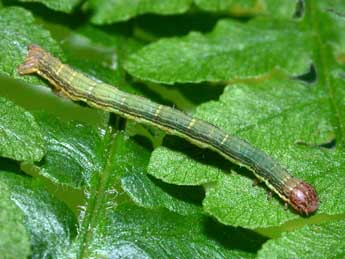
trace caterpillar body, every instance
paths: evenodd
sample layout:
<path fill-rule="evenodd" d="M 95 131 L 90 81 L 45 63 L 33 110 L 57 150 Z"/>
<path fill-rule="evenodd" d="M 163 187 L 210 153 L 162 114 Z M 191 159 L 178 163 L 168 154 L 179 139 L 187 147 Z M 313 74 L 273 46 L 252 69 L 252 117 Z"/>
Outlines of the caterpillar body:
<path fill-rule="evenodd" d="M 262 151 L 254 147 L 245 141 L 235 136 L 228 134 L 217 127 L 205 121 L 194 118 L 176 109 L 155 103 L 143 97 L 123 92 L 111 85 L 93 79 L 69 67 L 37 45 L 30 45 L 28 49 L 28 54 L 23 64 L 18 67 L 19 74 L 23 75 L 35 73 L 49 81 L 54 87 L 72 100 L 85 102 L 91 106 L 115 113 L 126 118 L 158 127 L 169 134 L 176 135 L 200 147 L 213 150 L 232 162 L 244 166 L 254 173 L 257 178 L 262 181 L 283 200 L 291 205 L 297 212 L 308 215 L 317 210 L 318 206 L 318 200 L 316 191 L 312 186 L 293 176 L 276 161 Z"/>

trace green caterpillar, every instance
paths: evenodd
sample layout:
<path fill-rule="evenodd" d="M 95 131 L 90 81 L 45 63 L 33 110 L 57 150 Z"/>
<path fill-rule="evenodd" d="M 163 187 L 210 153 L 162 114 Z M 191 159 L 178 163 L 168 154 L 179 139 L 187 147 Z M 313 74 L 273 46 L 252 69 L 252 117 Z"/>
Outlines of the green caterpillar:
<path fill-rule="evenodd" d="M 169 134 L 176 135 L 200 147 L 210 149 L 217 152 L 224 157 L 234 163 L 245 167 L 252 171 L 257 178 L 262 181 L 281 198 L 292 206 L 298 213 L 310 214 L 318 209 L 318 200 L 316 191 L 312 186 L 294 177 L 276 161 L 262 151 L 252 146 L 240 138 L 230 135 L 208 122 L 191 117 L 180 111 L 153 102 L 143 97 L 126 93 L 108 84 L 94 80 L 62 63 L 39 46 L 31 45 L 28 49 L 28 54 L 24 63 L 18 69 L 19 74 L 23 75 L 32 73 L 36 73 L 49 81 L 56 89 L 74 101 L 83 101 L 91 106 L 105 110 L 135 121 L 152 125 L 157 127 Z"/>

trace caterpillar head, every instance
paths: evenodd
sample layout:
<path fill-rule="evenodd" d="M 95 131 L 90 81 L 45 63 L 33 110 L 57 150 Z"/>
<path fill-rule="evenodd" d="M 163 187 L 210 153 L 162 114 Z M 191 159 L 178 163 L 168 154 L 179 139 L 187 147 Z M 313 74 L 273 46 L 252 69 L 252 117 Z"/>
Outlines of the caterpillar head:
<path fill-rule="evenodd" d="M 310 185 L 302 181 L 299 181 L 292 189 L 290 192 L 289 198 L 289 202 L 295 210 L 306 215 L 312 214 L 314 212 L 318 209 L 318 201 L 317 194 L 314 188 Z"/>

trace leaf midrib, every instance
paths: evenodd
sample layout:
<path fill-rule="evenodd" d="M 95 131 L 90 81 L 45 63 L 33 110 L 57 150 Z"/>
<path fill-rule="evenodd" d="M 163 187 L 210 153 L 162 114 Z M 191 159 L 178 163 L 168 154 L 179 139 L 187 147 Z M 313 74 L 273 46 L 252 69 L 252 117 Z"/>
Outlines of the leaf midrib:
<path fill-rule="evenodd" d="M 93 231 L 99 218 L 102 205 L 104 205 L 104 202 L 106 194 L 106 189 L 107 183 L 113 167 L 113 160 L 114 156 L 117 152 L 116 137 L 117 135 L 109 126 L 102 141 L 103 143 L 102 148 L 106 154 L 106 160 L 103 169 L 99 172 L 93 172 L 99 175 L 99 182 L 96 190 L 92 192 L 93 197 L 91 198 L 85 215 L 84 220 L 81 224 L 80 239 L 81 239 L 78 254 L 78 258 L 82 259 L 87 257 L 87 249 L 88 245 L 92 239 L 94 233 Z"/>

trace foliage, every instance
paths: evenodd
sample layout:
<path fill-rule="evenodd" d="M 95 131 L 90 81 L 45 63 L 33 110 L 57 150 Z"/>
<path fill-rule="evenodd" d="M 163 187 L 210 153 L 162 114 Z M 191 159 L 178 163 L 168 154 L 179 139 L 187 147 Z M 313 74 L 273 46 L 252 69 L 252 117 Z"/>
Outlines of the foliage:
<path fill-rule="evenodd" d="M 2 1 L 0 5 L 0 198 L 0 258 L 92 258 L 304 258 L 345 257 L 344 201 L 345 91 L 344 86 L 345 40 L 345 6 L 342 1 L 204 0 L 182 0 L 166 1 L 138 0 L 129 1 L 80 0 L 70 1 L 32 0 Z M 254 178 L 250 171 L 235 165 L 211 151 L 198 148 L 176 137 L 166 136 L 160 130 L 123 119 L 103 111 L 92 109 L 80 103 L 74 103 L 50 91 L 49 83 L 36 76 L 20 77 L 16 70 L 25 57 L 28 45 L 33 43 L 40 45 L 77 69 L 128 92 L 144 96 L 156 102 L 176 107 L 212 123 L 260 148 L 279 161 L 298 177 L 315 186 L 319 194 L 320 206 L 315 214 L 305 217 L 285 208 L 278 196 L 267 199 L 268 189 L 262 184 L 252 187 Z"/>

